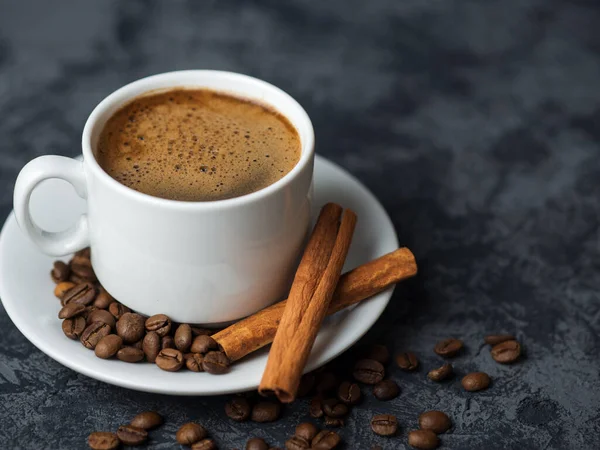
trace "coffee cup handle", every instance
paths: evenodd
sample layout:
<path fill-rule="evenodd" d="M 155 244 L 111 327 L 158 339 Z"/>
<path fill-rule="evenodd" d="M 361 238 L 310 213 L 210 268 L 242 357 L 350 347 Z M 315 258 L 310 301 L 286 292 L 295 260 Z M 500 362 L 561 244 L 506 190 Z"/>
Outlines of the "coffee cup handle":
<path fill-rule="evenodd" d="M 41 156 L 28 163 L 20 172 L 16 181 L 13 200 L 16 219 L 20 227 L 29 237 L 44 253 L 54 256 L 62 256 L 82 249 L 89 246 L 88 220 L 87 215 L 83 214 L 74 225 L 66 230 L 58 232 L 45 231 L 35 224 L 31 216 L 29 207 L 32 192 L 38 184 L 47 179 L 63 179 L 72 185 L 79 196 L 85 199 L 87 196 L 86 179 L 82 162 L 70 158 L 59 156 Z"/>

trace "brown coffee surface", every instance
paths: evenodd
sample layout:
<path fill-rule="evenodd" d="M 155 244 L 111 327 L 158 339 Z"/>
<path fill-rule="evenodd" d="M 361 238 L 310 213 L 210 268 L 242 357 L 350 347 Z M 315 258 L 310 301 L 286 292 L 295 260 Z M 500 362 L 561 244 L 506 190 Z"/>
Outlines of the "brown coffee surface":
<path fill-rule="evenodd" d="M 96 157 L 101 167 L 113 178 L 132 189 L 161 198 L 188 201 L 212 201 L 237 197 L 260 190 L 278 181 L 296 165 L 300 157 L 301 147 L 298 133 L 288 120 L 270 107 L 230 95 L 205 89 L 176 89 L 137 98 L 117 111 L 106 123 L 100 135 L 96 149 Z"/>

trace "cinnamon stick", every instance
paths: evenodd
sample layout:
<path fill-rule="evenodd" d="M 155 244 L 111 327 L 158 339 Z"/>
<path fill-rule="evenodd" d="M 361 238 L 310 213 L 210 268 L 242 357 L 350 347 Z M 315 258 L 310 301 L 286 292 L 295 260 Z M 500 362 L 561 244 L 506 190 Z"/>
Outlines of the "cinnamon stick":
<path fill-rule="evenodd" d="M 413 253 L 407 248 L 400 248 L 394 251 L 355 268 L 341 276 L 339 280 L 328 310 L 327 315 L 333 314 L 345 308 L 368 298 L 386 289 L 393 284 L 416 275 L 417 271 L 417 266 Z M 268 307 L 220 331 L 212 336 L 231 361 L 236 361 L 269 344 L 273 341 L 287 302 L 283 300 Z"/>

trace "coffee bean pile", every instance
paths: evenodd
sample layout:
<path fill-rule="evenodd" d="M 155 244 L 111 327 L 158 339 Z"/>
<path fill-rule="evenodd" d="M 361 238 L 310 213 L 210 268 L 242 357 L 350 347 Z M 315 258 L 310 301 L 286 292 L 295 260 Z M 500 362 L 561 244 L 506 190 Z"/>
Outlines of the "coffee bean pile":
<path fill-rule="evenodd" d="M 148 411 L 137 414 L 129 424 L 120 426 L 116 433 L 108 432 L 94 432 L 89 435 L 88 440 L 89 447 L 93 450 L 114 450 L 119 448 L 122 444 L 128 446 L 139 446 L 146 443 L 148 439 L 148 431 L 156 428 L 163 424 L 164 421 L 161 415 L 154 411 Z"/>
<path fill-rule="evenodd" d="M 68 264 L 61 261 L 54 262 L 50 277 L 57 283 L 54 292 L 61 302 L 61 308 L 57 316 L 63 320 L 62 327 L 64 333 L 68 338 L 79 341 L 87 348 L 94 351 L 96 356 L 103 359 L 115 358 L 128 363 L 137 363 L 143 361 L 154 363 L 162 370 L 174 372 L 185 367 L 192 372 L 207 372 L 213 374 L 223 374 L 229 370 L 230 361 L 210 336 L 215 331 L 194 327 L 188 324 L 174 324 L 169 317 L 163 314 L 157 314 L 148 318 L 134 312 L 114 299 L 98 282 L 91 263 L 89 248 L 76 253 Z"/>

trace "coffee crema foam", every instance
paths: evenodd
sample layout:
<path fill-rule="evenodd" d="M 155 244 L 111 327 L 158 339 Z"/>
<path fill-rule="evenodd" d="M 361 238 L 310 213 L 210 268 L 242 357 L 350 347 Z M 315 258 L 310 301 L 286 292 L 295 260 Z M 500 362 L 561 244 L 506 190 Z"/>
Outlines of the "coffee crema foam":
<path fill-rule="evenodd" d="M 211 201 L 233 198 L 260 190 L 278 181 L 296 165 L 300 158 L 301 146 L 298 132 L 286 118 L 270 107 L 231 95 L 206 89 L 175 89 L 136 98 L 116 112 L 106 123 L 100 135 L 96 149 L 96 158 L 101 167 L 112 177 L 124 185 L 141 192 L 161 198 L 186 201 Z"/>

